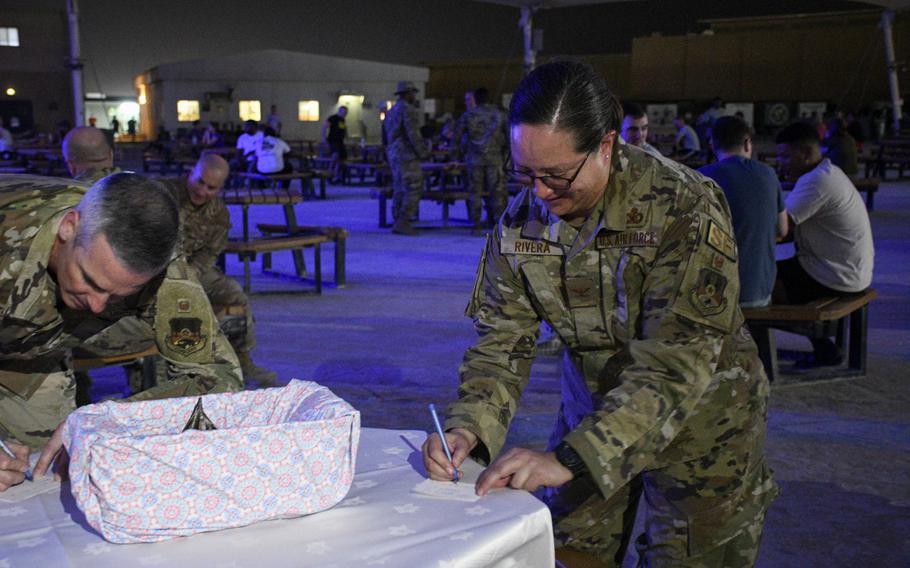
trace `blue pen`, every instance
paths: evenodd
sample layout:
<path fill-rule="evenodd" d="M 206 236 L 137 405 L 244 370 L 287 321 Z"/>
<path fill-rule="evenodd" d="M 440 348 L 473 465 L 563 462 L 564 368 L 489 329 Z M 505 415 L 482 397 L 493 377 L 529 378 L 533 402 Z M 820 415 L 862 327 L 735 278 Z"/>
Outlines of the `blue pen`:
<path fill-rule="evenodd" d="M 448 459 L 453 466 L 454 471 L 453 478 L 453 482 L 458 482 L 459 478 L 457 467 L 455 467 L 450 450 L 447 443 L 443 430 L 436 411 L 435 406 L 433 403 L 429 404 L 429 409 L 433 418 L 437 431 L 441 439 L 444 451 Z"/>
<path fill-rule="evenodd" d="M 14 459 L 18 459 L 17 457 L 3 440 L 0 440 L 0 447 L 10 458 Z M 33 476 L 30 468 L 26 470 L 25 475 L 26 480 L 33 481 Z"/>

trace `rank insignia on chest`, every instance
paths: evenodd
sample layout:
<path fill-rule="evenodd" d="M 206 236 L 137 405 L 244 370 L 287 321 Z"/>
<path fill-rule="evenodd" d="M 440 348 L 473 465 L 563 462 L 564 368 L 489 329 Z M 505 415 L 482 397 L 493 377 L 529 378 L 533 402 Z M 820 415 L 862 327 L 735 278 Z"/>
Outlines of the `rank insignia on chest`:
<path fill-rule="evenodd" d="M 715 250 L 719 252 L 732 261 L 736 261 L 736 244 L 733 238 L 731 237 L 712 220 L 710 222 L 706 240 L 708 245 Z"/>
<path fill-rule="evenodd" d="M 558 245 L 546 242 L 527 239 L 515 239 L 513 240 L 504 240 L 501 242 L 500 253 L 505 254 L 543 255 L 550 256 L 563 256 L 563 249 Z"/>
<path fill-rule="evenodd" d="M 641 247 L 655 247 L 660 244 L 660 240 L 656 231 L 635 230 L 618 233 L 605 233 L 599 234 L 596 238 L 596 245 L 597 249 L 614 248 Z"/>
<path fill-rule="evenodd" d="M 190 300 L 180 298 L 177 302 L 177 313 L 189 313 L 191 310 L 191 304 Z"/>
<path fill-rule="evenodd" d="M 644 220 L 644 216 L 641 212 L 637 207 L 632 207 L 627 213 L 627 226 L 633 228 L 642 226 Z"/>
<path fill-rule="evenodd" d="M 725 310 L 727 306 L 727 300 L 724 296 L 724 292 L 727 284 L 727 280 L 725 276 L 713 270 L 706 268 L 701 268 L 699 274 L 698 281 L 689 291 L 689 301 L 696 309 L 700 313 L 707 316 L 719 314 Z"/>
<path fill-rule="evenodd" d="M 598 303 L 598 295 L 599 291 L 593 278 L 579 277 L 566 277 L 565 284 L 570 307 L 574 308 L 595 307 Z"/>
<path fill-rule="evenodd" d="M 197 352 L 204 348 L 207 342 L 207 337 L 201 332 L 202 322 L 199 318 L 174 318 L 170 320 L 170 331 L 166 340 L 168 347 L 181 354 L 187 356 Z"/>

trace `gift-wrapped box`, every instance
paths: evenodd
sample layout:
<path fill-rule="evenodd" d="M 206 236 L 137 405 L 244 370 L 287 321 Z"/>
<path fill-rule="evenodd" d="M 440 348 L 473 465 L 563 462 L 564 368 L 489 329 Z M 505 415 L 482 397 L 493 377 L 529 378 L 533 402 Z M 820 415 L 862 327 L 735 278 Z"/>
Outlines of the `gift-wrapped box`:
<path fill-rule="evenodd" d="M 269 519 L 295 517 L 329 509 L 346 496 L 352 482 L 360 430 L 360 413 L 326 388 L 312 382 L 293 380 L 284 388 L 202 396 L 202 407 L 216 430 L 183 430 L 200 397 L 177 398 L 131 403 L 107 402 L 79 408 L 69 416 L 62 435 L 70 456 L 70 477 L 73 496 L 90 524 L 108 540 L 117 543 L 150 542 L 238 526 Z"/>

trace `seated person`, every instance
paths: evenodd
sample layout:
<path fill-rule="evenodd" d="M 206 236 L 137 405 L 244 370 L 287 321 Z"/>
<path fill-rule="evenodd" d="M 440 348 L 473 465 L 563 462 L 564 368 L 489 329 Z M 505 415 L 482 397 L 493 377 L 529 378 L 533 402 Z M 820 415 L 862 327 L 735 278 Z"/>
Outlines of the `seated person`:
<path fill-rule="evenodd" d="M 0 455 L 0 491 L 22 481 L 29 449 L 44 446 L 35 471 L 36 476 L 46 472 L 62 443 L 62 422 L 74 408 L 75 383 L 69 352 L 116 325 L 129 321 L 134 337 L 122 337 L 122 342 L 154 343 L 168 363 L 168 380 L 132 398 L 138 400 L 242 390 L 240 369 L 233 351 L 218 327 L 208 301 L 186 263 L 175 254 L 180 220 L 176 202 L 159 183 L 134 174 L 119 173 L 103 178 L 91 186 L 40 176 L 6 176 L 0 182 L 0 233 L 7 236 L 0 245 L 0 352 L 0 438 L 17 441 L 9 444 L 20 459 Z"/>
<path fill-rule="evenodd" d="M 276 374 L 258 366 L 252 361 L 250 354 L 255 345 L 252 311 L 247 297 L 236 280 L 225 275 L 216 265 L 217 259 L 224 249 L 231 226 L 229 213 L 224 203 L 217 197 L 229 175 L 229 164 L 221 157 L 214 154 L 206 154 L 200 158 L 188 177 L 164 181 L 178 203 L 181 221 L 182 252 L 191 268 L 193 268 L 210 302 L 219 305 L 243 305 L 246 318 L 245 332 L 239 336 L 229 338 L 238 358 L 248 388 L 253 381 L 260 387 L 274 385 Z"/>
<path fill-rule="evenodd" d="M 239 135 L 236 142 L 237 154 L 234 165 L 237 171 L 248 171 L 251 164 L 255 163 L 256 150 L 263 135 L 258 130 L 257 122 L 252 120 L 248 120 L 244 122 L 244 128 L 243 133 Z"/>
<path fill-rule="evenodd" d="M 678 159 L 684 159 L 697 155 L 701 150 L 701 145 L 696 131 L 686 122 L 685 117 L 678 116 L 673 119 L 673 124 L 678 130 L 674 142 L 674 151 Z"/>
<path fill-rule="evenodd" d="M 223 145 L 223 136 L 219 133 L 215 123 L 209 123 L 202 135 L 202 147 L 208 148 L 219 147 Z"/>
<path fill-rule="evenodd" d="M 796 242 L 796 256 L 778 263 L 777 280 L 773 297 L 773 303 L 801 304 L 820 298 L 864 291 L 872 282 L 874 249 L 870 222 L 866 208 L 856 189 L 841 169 L 822 156 L 817 131 L 812 125 L 794 122 L 776 136 L 778 162 L 783 175 L 796 184 L 785 200 L 790 230 Z M 812 337 L 816 364 L 840 364 L 844 354 L 826 337 Z"/>
<path fill-rule="evenodd" d="M 68 132 L 63 141 L 62 149 L 64 158 L 69 172 L 74 179 L 90 184 L 112 173 L 119 172 L 119 168 L 113 167 L 113 151 L 106 137 L 102 131 L 92 127 L 83 126 L 74 128 Z"/>
<path fill-rule="evenodd" d="M 275 130 L 267 126 L 264 130 L 264 135 L 259 141 L 255 149 L 256 163 L 256 171 L 261 174 L 290 173 L 292 170 L 290 164 L 285 162 L 284 158 L 284 154 L 289 153 L 291 150 L 287 143 L 277 137 Z"/>
<path fill-rule="evenodd" d="M 648 143 L 647 139 L 649 126 L 648 117 L 643 108 L 638 103 L 625 103 L 623 106 L 624 115 L 621 128 L 621 137 L 629 144 L 639 147 L 645 151 L 659 157 L 663 156 L 657 148 Z"/>
<path fill-rule="evenodd" d="M 752 159 L 753 145 L 749 126 L 742 120 L 734 116 L 726 116 L 716 119 L 712 129 L 712 145 L 719 161 L 699 168 L 699 172 L 715 180 L 723 190 L 730 208 L 735 236 L 740 259 L 739 270 L 741 286 L 739 300 L 740 306 L 746 308 L 767 306 L 770 302 L 776 276 L 775 253 L 776 239 L 786 234 L 788 221 L 780 182 L 774 170 L 769 166 Z"/>
<path fill-rule="evenodd" d="M 830 159 L 832 164 L 840 168 L 847 176 L 852 178 L 856 177 L 859 171 L 857 143 L 847 131 L 846 122 L 841 118 L 832 118 L 828 123 L 827 131 L 822 143 L 822 150 L 824 157 Z"/>

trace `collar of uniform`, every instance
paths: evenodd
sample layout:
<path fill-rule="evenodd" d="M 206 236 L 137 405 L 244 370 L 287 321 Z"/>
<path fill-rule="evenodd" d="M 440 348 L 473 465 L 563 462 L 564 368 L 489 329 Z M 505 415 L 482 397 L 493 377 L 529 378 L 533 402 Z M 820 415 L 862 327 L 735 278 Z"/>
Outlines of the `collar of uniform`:
<path fill-rule="evenodd" d="M 9 316 L 19 319 L 31 318 L 34 304 L 43 298 L 50 298 L 51 306 L 56 304 L 57 285 L 48 272 L 49 259 L 60 222 L 68 208 L 59 212 L 41 226 L 31 244 L 29 250 L 10 297 L 7 303 Z M 35 275 L 44 271 L 39 281 L 35 283 Z M 27 290 L 25 297 L 18 295 Z"/>

